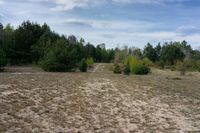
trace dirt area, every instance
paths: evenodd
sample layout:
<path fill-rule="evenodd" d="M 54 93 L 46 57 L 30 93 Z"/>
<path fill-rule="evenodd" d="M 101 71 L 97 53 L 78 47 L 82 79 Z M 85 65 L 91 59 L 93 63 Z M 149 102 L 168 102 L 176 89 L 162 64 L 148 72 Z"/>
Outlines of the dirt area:
<path fill-rule="evenodd" d="M 116 75 L 109 71 L 110 64 L 96 64 L 94 69 L 87 73 L 47 73 L 37 68 L 27 67 L 7 68 L 7 72 L 0 74 L 0 132 L 4 132 L 8 133 L 13 132 L 25 133 L 34 132 L 38 133 L 42 132 L 53 133 L 94 133 L 130 133 L 134 132 L 143 133 L 150 132 L 155 133 L 166 132 L 170 133 L 185 132 L 200 132 L 200 77 L 199 73 L 188 73 L 187 76 L 181 77 L 178 73 L 164 70 L 152 69 L 152 74 L 145 76 L 138 76 L 134 75 L 130 76 Z"/>

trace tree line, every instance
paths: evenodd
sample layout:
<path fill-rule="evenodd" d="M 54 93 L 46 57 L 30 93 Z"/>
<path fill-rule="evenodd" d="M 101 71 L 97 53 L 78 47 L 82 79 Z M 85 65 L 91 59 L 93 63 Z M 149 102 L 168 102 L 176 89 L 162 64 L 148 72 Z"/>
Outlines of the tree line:
<path fill-rule="evenodd" d="M 49 26 L 45 23 L 42 25 L 28 21 L 25 21 L 15 29 L 9 24 L 4 27 L 1 23 L 0 26 L 0 67 L 4 67 L 7 63 L 8 65 L 31 64 L 37 64 L 41 66 L 44 70 L 49 71 L 71 71 L 75 69 L 79 66 L 79 62 L 80 62 L 84 59 L 91 58 L 96 62 L 110 62 L 114 59 L 115 53 L 114 49 L 106 49 L 103 44 L 95 46 L 90 43 L 86 43 L 84 39 L 82 38 L 79 40 L 73 35 L 68 36 L 60 35 L 51 30 Z"/>
<path fill-rule="evenodd" d="M 155 47 L 153 45 L 149 43 L 145 46 L 143 50 L 134 47 L 130 48 L 128 46 L 124 46 L 124 48 L 116 50 L 115 59 L 114 61 L 117 69 L 116 70 L 121 73 L 123 71 L 119 71 L 119 63 L 123 64 L 120 69 L 130 72 L 128 71 L 135 73 L 139 71 L 139 74 L 146 74 L 150 72 L 150 67 L 158 67 L 164 69 L 164 68 L 168 68 L 172 70 L 176 70 L 185 71 L 187 70 L 192 71 L 200 71 L 200 51 L 192 49 L 191 45 L 190 45 L 185 41 L 180 42 L 174 41 L 176 42 L 165 42 L 162 46 L 159 42 Z"/>
<path fill-rule="evenodd" d="M 200 70 L 200 51 L 192 49 L 192 48 L 186 41 L 178 42 L 167 42 L 162 45 L 159 42 L 155 47 L 149 43 L 145 46 L 143 50 L 138 48 L 125 46 L 122 48 L 106 49 L 105 44 L 101 44 L 96 46 L 90 43 L 86 43 L 84 39 L 82 38 L 79 40 L 73 35 L 68 36 L 60 35 L 53 31 L 51 29 L 46 23 L 42 25 L 28 21 L 25 21 L 15 29 L 9 24 L 4 27 L 0 22 L 0 68 L 6 65 L 34 64 L 41 66 L 44 70 L 49 71 L 75 71 L 79 66 L 81 70 L 85 71 L 85 67 L 91 67 L 93 62 L 104 62 L 106 63 L 113 62 L 117 68 L 115 71 L 120 74 L 120 64 L 124 64 L 123 68 L 126 72 L 130 72 L 142 74 L 143 73 L 147 74 L 150 70 L 149 67 L 154 66 L 164 68 L 169 68 L 174 69 L 178 66 L 183 66 L 191 70 Z"/>

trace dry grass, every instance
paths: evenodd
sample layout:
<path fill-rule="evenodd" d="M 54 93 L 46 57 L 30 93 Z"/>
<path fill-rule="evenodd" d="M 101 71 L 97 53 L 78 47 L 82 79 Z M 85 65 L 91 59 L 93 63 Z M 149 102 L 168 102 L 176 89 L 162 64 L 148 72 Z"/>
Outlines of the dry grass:
<path fill-rule="evenodd" d="M 177 132 L 200 131 L 200 77 L 199 73 L 188 73 L 187 76 L 182 77 L 175 72 L 153 69 L 151 74 L 146 76 L 134 76 L 114 75 L 109 70 L 111 64 L 97 64 L 95 70 L 88 73 L 46 73 L 34 68 L 26 67 L 25 71 L 22 69 L 9 68 L 12 73 L 0 73 L 0 132 L 48 132 L 114 132 L 118 133 L 139 132 Z"/>

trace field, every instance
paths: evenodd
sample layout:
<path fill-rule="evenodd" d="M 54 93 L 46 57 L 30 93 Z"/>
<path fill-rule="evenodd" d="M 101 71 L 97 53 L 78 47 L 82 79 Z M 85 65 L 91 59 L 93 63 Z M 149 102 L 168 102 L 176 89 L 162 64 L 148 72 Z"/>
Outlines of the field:
<path fill-rule="evenodd" d="M 119 75 L 115 75 L 109 71 L 111 64 L 96 64 L 94 69 L 87 73 L 47 73 L 35 67 L 8 67 L 4 73 L 0 73 L 0 132 L 14 132 L 25 133 L 34 132 L 38 133 L 43 132 L 53 133 L 57 132 L 88 133 L 92 132 L 101 133 L 126 133 L 137 132 L 141 133 L 145 132 L 166 132 L 170 133 L 185 132 L 200 132 L 200 73 L 190 72 L 185 76 L 179 76 L 179 72 L 173 72 L 166 70 L 152 69 L 152 73 L 146 76 L 139 76 L 133 75 L 129 76 Z"/>

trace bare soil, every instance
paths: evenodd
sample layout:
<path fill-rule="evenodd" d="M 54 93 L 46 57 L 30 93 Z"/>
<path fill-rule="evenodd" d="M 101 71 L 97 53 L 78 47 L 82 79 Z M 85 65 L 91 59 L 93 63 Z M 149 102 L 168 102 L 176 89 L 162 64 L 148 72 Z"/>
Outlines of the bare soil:
<path fill-rule="evenodd" d="M 38 133 L 44 132 L 49 133 L 94 133 L 130 133 L 134 132 L 143 133 L 150 132 L 155 133 L 166 132 L 170 133 L 195 132 L 200 132 L 200 73 L 188 73 L 183 77 L 179 76 L 179 72 L 173 72 L 165 70 L 152 69 L 152 74 L 145 76 L 138 76 L 134 75 L 128 76 L 112 74 L 109 70 L 111 64 L 96 64 L 94 69 L 87 73 L 47 73 L 35 67 L 8 67 L 4 73 L 0 73 L 0 132 L 10 133 L 14 132 L 25 133 L 33 132 Z"/>

